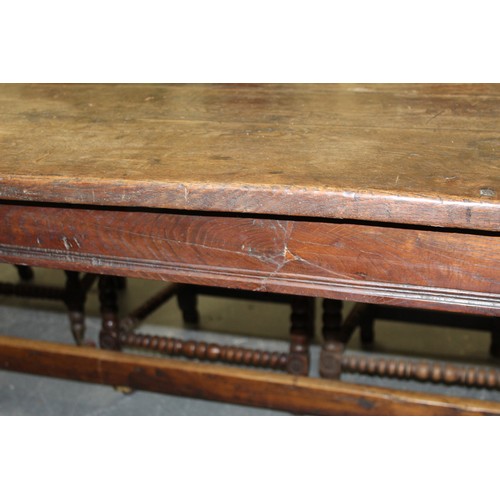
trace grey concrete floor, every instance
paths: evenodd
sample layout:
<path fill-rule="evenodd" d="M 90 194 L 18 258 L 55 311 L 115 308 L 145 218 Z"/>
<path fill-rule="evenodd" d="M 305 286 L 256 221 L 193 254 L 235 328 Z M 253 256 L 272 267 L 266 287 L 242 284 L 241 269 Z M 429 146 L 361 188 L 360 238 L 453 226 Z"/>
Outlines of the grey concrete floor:
<path fill-rule="evenodd" d="M 265 409 L 218 403 L 138 391 L 130 395 L 123 395 L 110 387 L 10 372 L 0 370 L 0 415 L 284 415 L 285 413 Z M 207 340 L 274 350 L 287 350 L 287 345 L 290 311 L 287 305 L 206 297 L 200 297 L 201 328 L 197 331 L 185 329 L 175 300 L 171 301 L 149 317 L 139 330 L 149 333 Z M 467 363 L 495 364 L 488 356 L 489 337 L 487 333 L 448 328 L 414 326 L 379 321 L 377 325 L 377 339 L 374 351 L 410 357 L 429 357 Z M 13 336 L 72 343 L 64 305 L 59 302 L 1 296 L 0 301 L 0 332 Z M 351 375 L 344 375 L 343 380 L 374 385 L 500 401 L 500 392 L 483 389 L 472 389 Z M 120 296 L 120 309 L 127 312 L 165 284 L 142 280 L 129 280 L 127 289 Z M 87 300 L 87 338 L 96 340 L 99 329 L 97 290 L 94 285 Z M 63 272 L 35 268 L 35 283 L 61 285 L 65 282 Z M 320 338 L 320 307 L 317 299 L 316 345 L 312 349 L 312 376 L 318 376 L 317 364 Z M 17 282 L 18 278 L 14 266 L 0 265 L 0 281 Z M 361 350 L 358 335 L 354 335 L 347 348 L 353 351 Z"/>

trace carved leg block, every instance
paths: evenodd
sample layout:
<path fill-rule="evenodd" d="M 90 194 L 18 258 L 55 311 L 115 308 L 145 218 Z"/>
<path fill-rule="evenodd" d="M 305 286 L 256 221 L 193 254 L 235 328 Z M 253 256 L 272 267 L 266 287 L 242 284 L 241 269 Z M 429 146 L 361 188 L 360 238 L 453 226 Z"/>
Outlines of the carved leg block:
<path fill-rule="evenodd" d="M 342 371 L 342 358 L 344 351 L 344 345 L 340 342 L 330 340 L 325 342 L 320 353 L 320 373 L 321 377 L 332 379 L 339 379 Z"/>
<path fill-rule="evenodd" d="M 287 372 L 294 375 L 302 375 L 306 376 L 309 374 L 310 360 L 308 344 L 304 340 L 302 336 L 291 335 L 291 345 L 287 365 Z"/>

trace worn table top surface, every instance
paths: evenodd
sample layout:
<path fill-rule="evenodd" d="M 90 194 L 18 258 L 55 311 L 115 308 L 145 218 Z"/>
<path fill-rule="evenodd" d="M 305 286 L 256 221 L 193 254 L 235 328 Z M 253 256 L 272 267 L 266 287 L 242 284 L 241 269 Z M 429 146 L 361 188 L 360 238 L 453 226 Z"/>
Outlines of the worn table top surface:
<path fill-rule="evenodd" d="M 255 213 L 338 218 L 500 231 L 500 85 L 182 85 L 0 85 L 0 198 L 11 200 Z"/>

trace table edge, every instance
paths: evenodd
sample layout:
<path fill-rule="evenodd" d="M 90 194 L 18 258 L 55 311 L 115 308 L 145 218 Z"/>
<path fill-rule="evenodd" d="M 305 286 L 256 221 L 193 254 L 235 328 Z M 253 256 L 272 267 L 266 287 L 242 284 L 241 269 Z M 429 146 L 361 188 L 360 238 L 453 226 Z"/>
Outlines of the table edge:
<path fill-rule="evenodd" d="M 500 232 L 500 203 L 492 200 L 483 201 L 410 195 L 399 195 L 389 192 L 361 192 L 345 190 L 321 189 L 297 186 L 237 185 L 221 183 L 215 184 L 171 182 L 140 182 L 112 180 L 105 182 L 100 179 L 71 179 L 43 176 L 19 176 L 10 178 L 0 178 L 0 200 L 27 202 L 73 204 L 100 206 L 198 211 L 266 215 L 282 217 L 302 217 L 357 220 L 361 221 Z"/>

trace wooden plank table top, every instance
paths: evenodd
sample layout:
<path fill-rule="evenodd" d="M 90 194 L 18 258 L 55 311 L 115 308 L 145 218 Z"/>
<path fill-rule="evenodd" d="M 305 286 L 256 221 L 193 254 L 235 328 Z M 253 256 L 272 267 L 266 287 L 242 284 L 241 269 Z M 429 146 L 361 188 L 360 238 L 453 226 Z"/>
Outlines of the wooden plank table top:
<path fill-rule="evenodd" d="M 0 199 L 8 200 L 245 213 L 334 218 L 492 231 L 500 231 L 500 85 L 0 85 Z"/>

